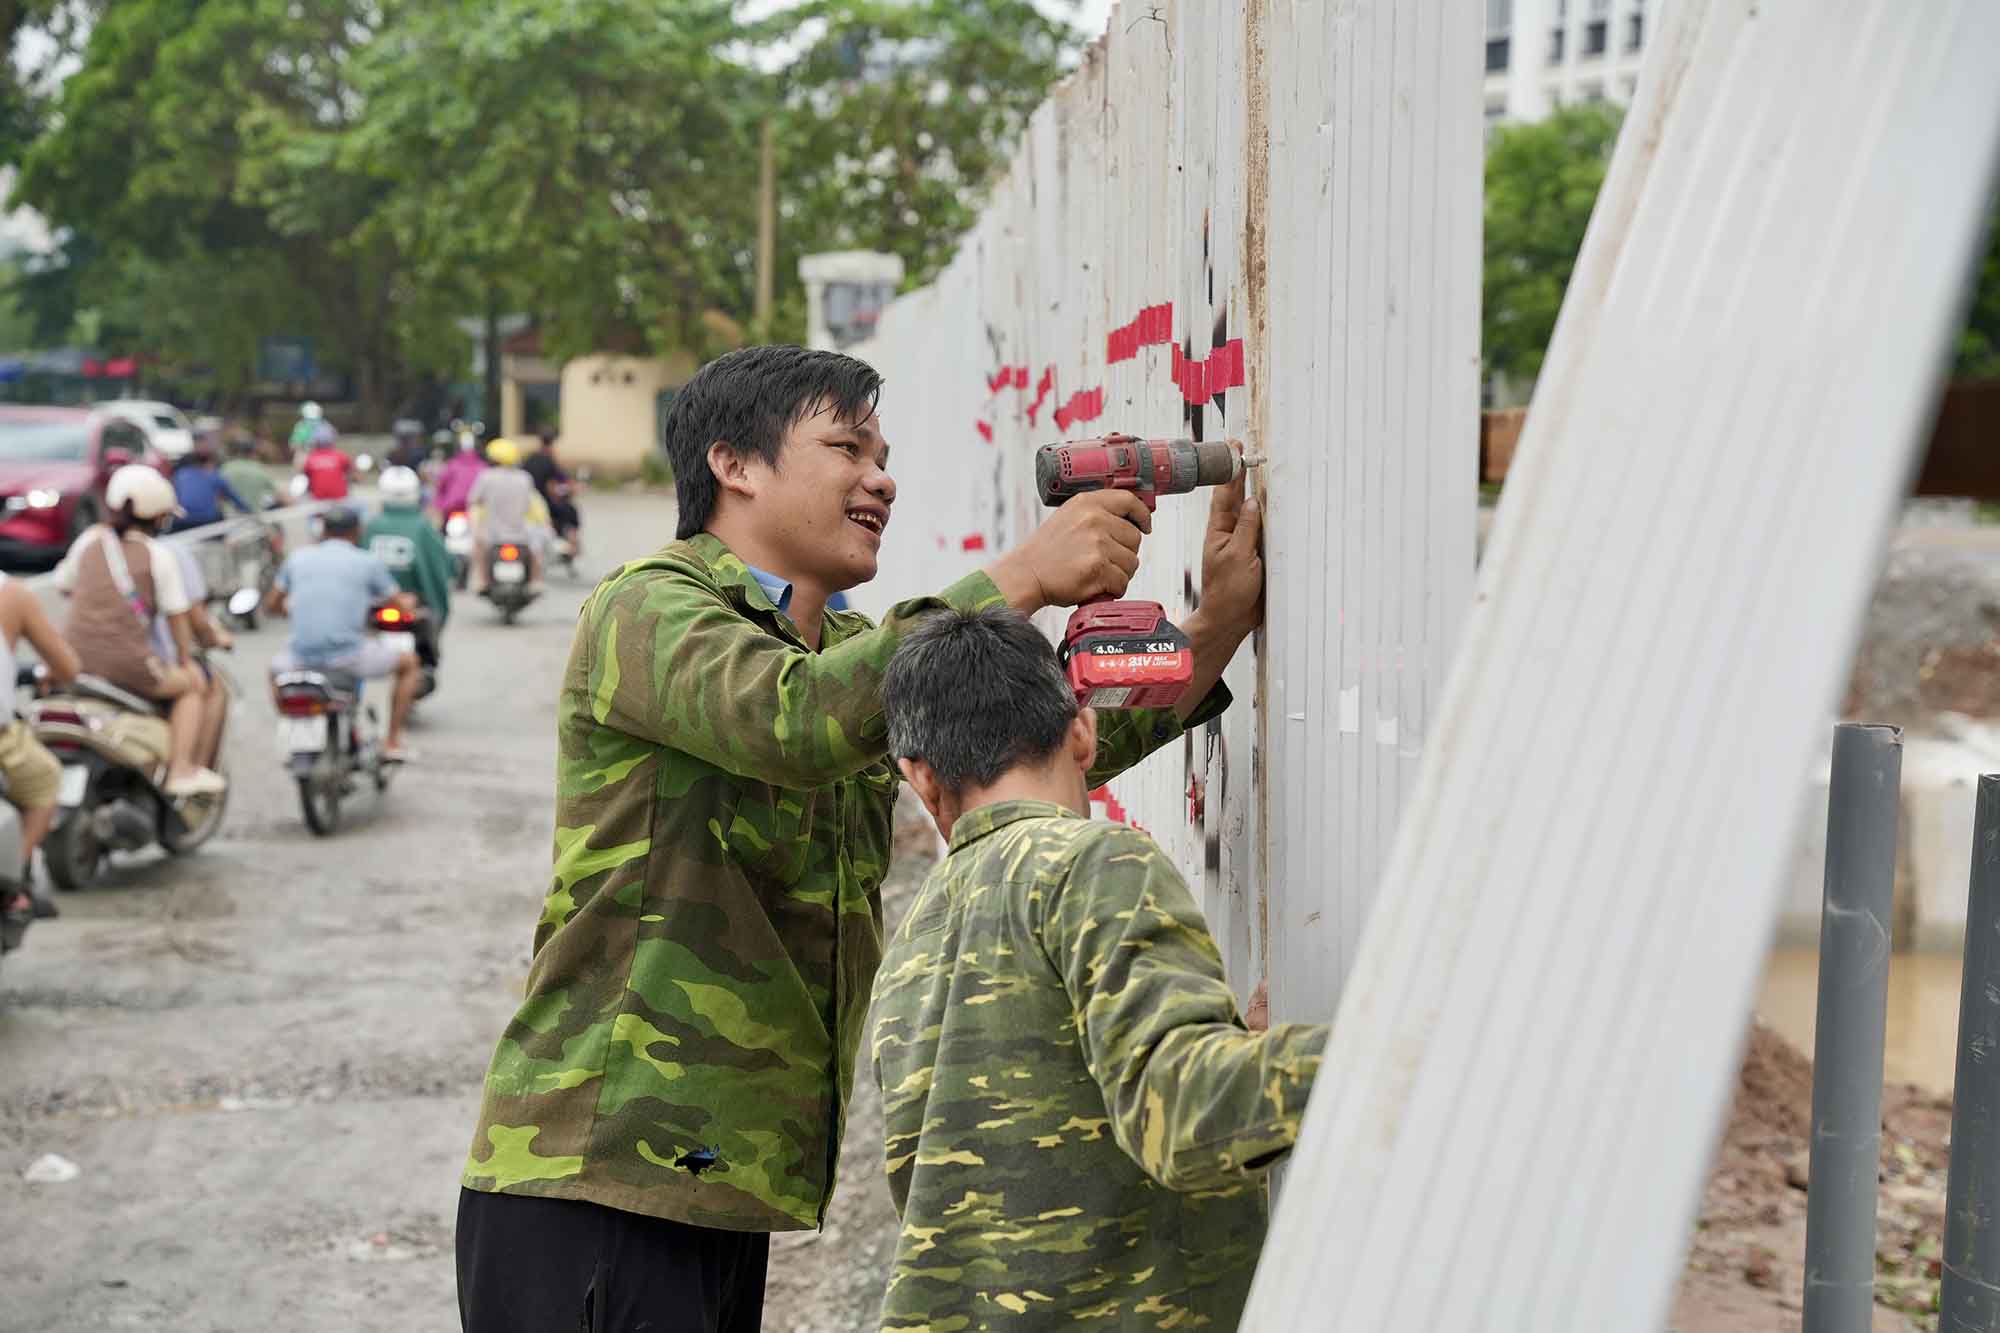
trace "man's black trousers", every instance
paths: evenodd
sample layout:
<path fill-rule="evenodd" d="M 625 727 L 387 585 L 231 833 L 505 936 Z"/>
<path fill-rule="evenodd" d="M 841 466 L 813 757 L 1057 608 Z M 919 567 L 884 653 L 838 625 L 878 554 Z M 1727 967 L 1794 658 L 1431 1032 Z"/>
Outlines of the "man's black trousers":
<path fill-rule="evenodd" d="M 586 1202 L 461 1190 L 456 1243 L 458 1291 L 464 1333 L 756 1333 L 760 1329 L 769 1249 L 769 1234 L 710 1229 L 634 1214 Z"/>

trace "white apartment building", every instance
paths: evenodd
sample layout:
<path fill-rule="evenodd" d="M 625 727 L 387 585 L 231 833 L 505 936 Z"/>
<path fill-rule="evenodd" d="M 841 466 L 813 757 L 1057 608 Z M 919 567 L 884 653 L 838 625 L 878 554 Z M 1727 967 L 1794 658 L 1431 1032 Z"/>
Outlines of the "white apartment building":
<path fill-rule="evenodd" d="M 1665 0 L 1486 0 L 1487 19 L 1485 113 L 1488 126 L 1504 121 L 1538 121 L 1557 107 L 1605 99 L 1623 105 L 1631 101 L 1638 79 L 1642 52 Z"/>

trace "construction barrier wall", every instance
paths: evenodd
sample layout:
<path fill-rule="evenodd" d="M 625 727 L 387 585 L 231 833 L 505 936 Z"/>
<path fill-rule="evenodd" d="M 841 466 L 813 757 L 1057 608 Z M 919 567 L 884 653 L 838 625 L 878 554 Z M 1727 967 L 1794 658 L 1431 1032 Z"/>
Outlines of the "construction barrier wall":
<path fill-rule="evenodd" d="M 1474 572 L 1481 180 L 1480 11 L 1463 0 L 1167 0 L 1117 6 L 1104 35 L 1037 114 L 982 218 L 937 281 L 896 301 L 860 353 L 887 375 L 881 413 L 901 494 L 866 610 L 938 588 L 1017 543 L 1043 518 L 1031 481 L 1037 445 L 1109 432 L 1238 440 L 1269 461 L 1253 479 L 1266 513 L 1267 627 L 1226 676 L 1237 701 L 1224 717 L 1099 792 L 1102 813 L 1146 827 L 1177 860 L 1201 897 L 1239 990 L 1268 975 L 1277 1018 L 1329 1018 L 1427 736 Z M 1198 601 L 1207 495 L 1164 499 L 1133 591 L 1183 614 Z M 1067 613 L 1047 612 L 1043 623 L 1056 635 Z"/>

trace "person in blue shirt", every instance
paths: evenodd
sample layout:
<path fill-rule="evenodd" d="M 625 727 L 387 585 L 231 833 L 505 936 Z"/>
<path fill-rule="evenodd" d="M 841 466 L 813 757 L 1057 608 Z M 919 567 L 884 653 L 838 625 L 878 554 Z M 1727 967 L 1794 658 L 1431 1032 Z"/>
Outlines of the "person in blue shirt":
<path fill-rule="evenodd" d="M 404 726 L 421 683 L 419 655 L 398 650 L 368 632 L 369 618 L 376 605 L 392 601 L 413 612 L 416 599 L 401 591 L 385 562 L 359 546 L 362 530 L 359 513 L 343 504 L 322 515 L 322 541 L 289 554 L 278 573 L 267 603 L 273 614 L 291 616 L 290 643 L 271 660 L 272 675 L 298 670 L 332 670 L 350 673 L 365 680 L 394 676 L 394 692 L 384 757 L 404 763 L 412 757 L 403 744 Z"/>
<path fill-rule="evenodd" d="M 225 500 L 243 514 L 255 512 L 217 468 L 218 458 L 212 446 L 204 443 L 198 445 L 177 464 L 173 477 L 176 498 L 183 515 L 175 523 L 175 531 L 221 522 L 225 516 L 222 505 Z"/>

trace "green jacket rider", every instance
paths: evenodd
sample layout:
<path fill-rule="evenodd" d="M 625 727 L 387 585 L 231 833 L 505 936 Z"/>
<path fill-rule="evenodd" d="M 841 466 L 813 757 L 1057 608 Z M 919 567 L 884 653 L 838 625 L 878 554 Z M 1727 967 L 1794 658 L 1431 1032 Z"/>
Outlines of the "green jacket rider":
<path fill-rule="evenodd" d="M 449 616 L 452 560 L 437 532 L 421 509 L 421 482 L 414 471 L 397 466 L 384 471 L 378 486 L 384 509 L 366 528 L 363 545 L 386 564 L 400 587 L 418 597 L 429 610 L 441 632 Z"/>

